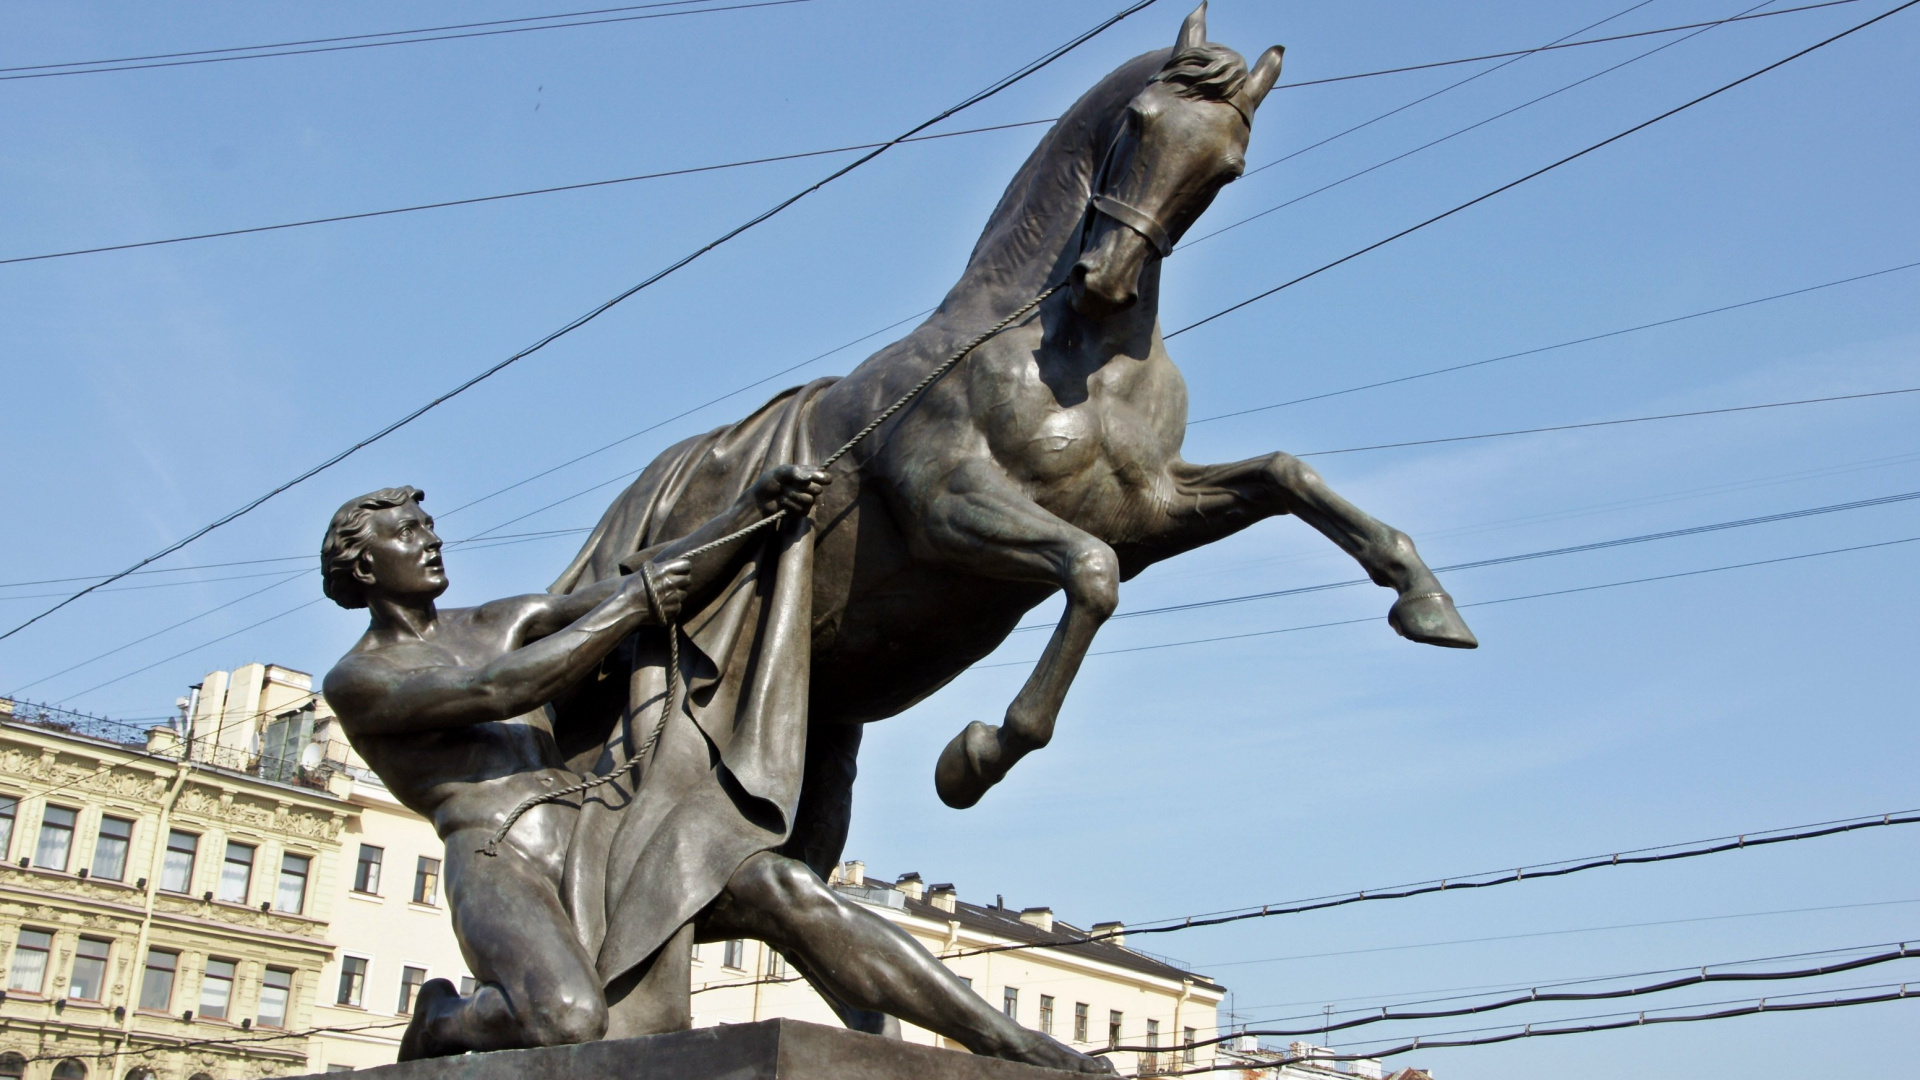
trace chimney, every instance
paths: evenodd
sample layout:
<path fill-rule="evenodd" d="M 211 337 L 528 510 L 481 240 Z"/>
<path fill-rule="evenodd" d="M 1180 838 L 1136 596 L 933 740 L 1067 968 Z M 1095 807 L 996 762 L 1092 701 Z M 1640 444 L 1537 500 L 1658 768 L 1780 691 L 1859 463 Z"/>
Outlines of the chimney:
<path fill-rule="evenodd" d="M 1019 918 L 1021 922 L 1039 929 L 1044 932 L 1052 932 L 1054 921 L 1052 909 L 1048 907 L 1027 907 L 1020 912 Z"/>
<path fill-rule="evenodd" d="M 916 872 L 910 872 L 899 876 L 894 886 L 912 900 L 921 900 L 925 890 L 921 875 Z"/>
<path fill-rule="evenodd" d="M 842 878 L 844 883 L 853 886 L 865 886 L 865 865 L 863 861 L 853 860 L 845 863 Z"/>
<path fill-rule="evenodd" d="M 1117 946 L 1125 946 L 1124 923 L 1117 921 L 1095 923 L 1091 928 L 1092 935 Z"/>
<path fill-rule="evenodd" d="M 146 753 L 158 757 L 177 757 L 181 744 L 179 733 L 175 728 L 167 726 L 156 726 L 147 730 Z"/>
<path fill-rule="evenodd" d="M 956 911 L 957 895 L 954 884 L 949 883 L 931 885 L 927 895 L 928 902 L 937 909 L 950 913 Z"/>

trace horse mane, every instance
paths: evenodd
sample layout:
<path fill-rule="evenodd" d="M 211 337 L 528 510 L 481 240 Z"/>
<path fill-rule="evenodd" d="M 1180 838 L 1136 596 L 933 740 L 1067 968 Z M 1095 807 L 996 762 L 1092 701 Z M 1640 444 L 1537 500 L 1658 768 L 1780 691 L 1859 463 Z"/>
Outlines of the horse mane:
<path fill-rule="evenodd" d="M 1240 95 L 1248 76 L 1248 67 L 1244 58 L 1236 51 L 1224 46 L 1209 42 L 1176 52 L 1149 81 L 1167 83 L 1183 96 L 1201 100 L 1231 102 Z"/>

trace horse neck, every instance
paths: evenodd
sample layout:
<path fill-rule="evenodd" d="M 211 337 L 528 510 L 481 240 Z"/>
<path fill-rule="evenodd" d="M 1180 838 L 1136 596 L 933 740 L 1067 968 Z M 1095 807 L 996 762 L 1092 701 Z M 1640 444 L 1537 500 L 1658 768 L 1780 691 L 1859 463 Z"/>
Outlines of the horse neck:
<path fill-rule="evenodd" d="M 1148 53 L 1124 64 L 1086 93 L 1049 131 L 1007 188 L 975 247 L 966 270 L 942 304 L 943 312 L 964 312 L 971 318 L 1020 305 L 1051 283 L 1061 280 L 1078 255 L 1081 230 L 1093 183 L 1127 105 L 1166 62 L 1169 51 Z"/>

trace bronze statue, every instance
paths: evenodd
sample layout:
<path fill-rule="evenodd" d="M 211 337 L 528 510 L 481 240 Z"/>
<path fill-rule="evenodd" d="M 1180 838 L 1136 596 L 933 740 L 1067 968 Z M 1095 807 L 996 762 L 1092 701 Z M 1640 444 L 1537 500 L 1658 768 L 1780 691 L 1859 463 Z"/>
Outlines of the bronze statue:
<path fill-rule="evenodd" d="M 1130 60 L 1094 87 L 1050 130 L 1003 196 L 959 281 L 927 322 L 850 373 L 784 392 L 746 419 L 681 443 L 660 456 L 615 502 L 551 591 L 569 597 L 599 660 L 542 683 L 552 718 L 522 723 L 541 750 L 495 766 L 501 793 L 483 812 L 539 870 L 542 933 L 555 934 L 561 904 L 575 934 L 564 949 L 569 979 L 589 960 L 605 997 L 575 996 L 605 1010 L 560 1038 L 649 1033 L 688 1025 L 687 954 L 693 941 L 752 935 L 781 949 L 852 1026 L 877 1032 L 901 1016 L 988 1054 L 1089 1072 L 1105 1068 L 991 1011 L 923 948 L 823 885 L 844 844 L 862 724 L 900 714 L 993 650 L 1034 606 L 1061 590 L 1068 608 L 1001 725 L 973 722 L 942 751 L 933 777 L 942 800 L 959 809 L 973 805 L 1024 755 L 1048 743 L 1065 694 L 1124 581 L 1156 562 L 1286 513 L 1327 535 L 1396 596 L 1388 624 L 1414 641 L 1468 649 L 1478 644 L 1408 537 L 1340 498 L 1304 463 L 1282 452 L 1227 465 L 1193 465 L 1179 457 L 1186 421 L 1185 383 L 1165 351 L 1157 319 L 1161 262 L 1225 183 L 1240 175 L 1255 113 L 1281 71 L 1278 46 L 1249 67 L 1237 52 L 1205 41 L 1204 4 L 1183 23 L 1175 47 Z M 679 573 L 687 594 L 678 616 L 638 613 L 630 577 L 654 581 L 671 558 L 749 523 L 740 506 L 766 507 L 766 478 L 807 476 L 817 501 Z M 456 765 L 418 762 L 434 739 L 367 731 L 376 768 L 442 775 Z M 598 778 L 515 824 L 507 804 L 547 773 Z M 493 910 L 477 911 L 459 929 L 470 950 L 481 927 L 510 939 Z M 381 692 L 337 672 L 345 715 Z M 474 862 L 449 839 L 450 885 Z M 435 1009 L 479 1010 L 447 989 L 435 990 Z M 464 1035 L 413 1052 L 481 1043 Z M 524 983 L 532 1011 L 550 991 Z"/>
<path fill-rule="evenodd" d="M 978 333 L 1058 285 L 1032 316 L 986 341 L 848 455 L 807 522 L 782 532 L 711 606 L 686 620 L 683 678 L 692 687 L 660 747 L 683 746 L 684 769 L 649 766 L 630 802 L 590 803 L 575 838 L 577 916 L 610 983 L 634 972 L 715 896 L 734 867 L 756 851 L 781 850 L 826 873 L 843 844 L 861 725 L 902 713 L 994 649 L 1028 611 L 1059 589 L 1068 609 L 1001 725 L 972 722 L 940 755 L 934 783 L 949 806 L 970 807 L 1024 755 L 1048 743 L 1062 701 L 1098 628 L 1116 607 L 1119 583 L 1154 563 L 1283 513 L 1300 517 L 1354 557 L 1374 581 L 1397 592 L 1388 624 L 1414 641 L 1466 649 L 1478 644 L 1409 538 L 1342 499 L 1300 460 L 1282 452 L 1228 465 L 1192 465 L 1179 456 L 1187 416 L 1184 381 L 1164 349 L 1157 320 L 1161 259 L 1242 166 L 1254 114 L 1280 72 L 1281 49 L 1270 49 L 1250 68 L 1233 50 L 1205 41 L 1204 6 L 1185 21 L 1174 49 L 1132 59 L 1089 91 L 1046 135 L 996 208 L 960 280 L 928 321 L 848 374 L 783 393 L 748 419 L 679 444 L 658 458 L 609 510 L 554 590 L 569 591 L 617 577 L 633 553 L 682 535 L 731 500 L 746 476 L 773 463 L 820 460 L 819 449 L 842 444 Z M 607 772 L 620 767 L 665 687 L 660 636 L 643 630 L 630 654 L 625 697 L 584 694 L 560 704 L 576 766 Z M 778 670 L 781 701 L 747 692 Z M 703 742 L 717 749 L 715 764 L 697 755 Z"/>

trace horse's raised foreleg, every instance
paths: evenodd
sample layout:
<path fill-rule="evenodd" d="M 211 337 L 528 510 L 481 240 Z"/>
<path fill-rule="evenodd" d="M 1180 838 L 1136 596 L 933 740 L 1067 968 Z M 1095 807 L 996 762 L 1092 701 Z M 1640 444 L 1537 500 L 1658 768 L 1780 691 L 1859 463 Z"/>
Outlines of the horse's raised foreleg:
<path fill-rule="evenodd" d="M 1352 556 L 1374 583 L 1394 589 L 1399 596 L 1388 615 L 1390 625 L 1409 640 L 1448 647 L 1474 648 L 1478 642 L 1455 608 L 1453 602 L 1406 534 L 1376 519 L 1333 491 L 1316 471 L 1291 454 L 1279 453 L 1226 465 L 1197 465 L 1179 461 L 1168 471 L 1171 490 L 1159 527 L 1138 543 L 1123 547 L 1129 577 L 1144 565 L 1220 539 L 1266 517 L 1287 513 L 1299 517 Z"/>
<path fill-rule="evenodd" d="M 1119 561 L 1112 547 L 1034 504 L 993 465 L 983 461 L 961 464 L 917 516 L 916 554 L 987 577 L 1054 585 L 1065 593 L 1066 609 L 1035 668 L 1006 713 L 1001 727 L 974 721 L 943 750 L 936 768 L 936 789 L 943 802 L 958 809 L 972 806 L 1022 757 L 1050 742 L 1058 712 L 1095 634 L 1117 605 Z"/>

